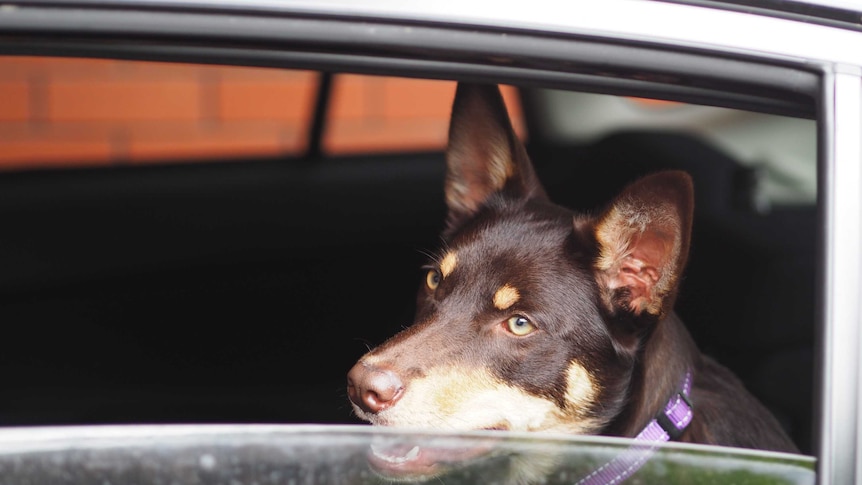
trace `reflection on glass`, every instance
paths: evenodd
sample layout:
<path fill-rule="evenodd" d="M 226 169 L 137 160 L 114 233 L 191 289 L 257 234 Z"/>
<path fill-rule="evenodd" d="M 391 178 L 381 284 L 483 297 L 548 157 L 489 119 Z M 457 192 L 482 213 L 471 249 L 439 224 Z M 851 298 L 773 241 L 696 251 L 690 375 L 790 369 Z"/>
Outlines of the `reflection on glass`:
<path fill-rule="evenodd" d="M 675 443 L 658 447 L 653 454 L 646 448 L 632 448 L 633 440 L 496 432 L 448 433 L 409 432 L 360 426 L 171 426 L 130 426 L 0 429 L 0 475 L 6 483 L 95 484 L 259 484 L 371 484 L 396 482 L 462 484 L 575 484 L 606 463 L 624 453 L 647 453 L 649 459 L 627 483 L 814 484 L 814 459 L 804 456 Z"/>

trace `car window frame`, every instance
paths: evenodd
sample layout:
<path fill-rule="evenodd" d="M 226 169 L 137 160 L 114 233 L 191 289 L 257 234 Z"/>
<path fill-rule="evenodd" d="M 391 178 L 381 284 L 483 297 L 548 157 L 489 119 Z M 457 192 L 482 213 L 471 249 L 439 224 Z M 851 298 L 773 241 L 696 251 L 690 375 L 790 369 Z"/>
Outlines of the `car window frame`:
<path fill-rule="evenodd" d="M 856 298 L 862 291 L 860 255 L 862 200 L 862 153 L 858 135 L 862 122 L 862 58 L 846 46 L 862 44 L 862 32 L 771 17 L 767 19 L 749 13 L 673 3 L 614 0 L 582 10 L 587 15 L 552 20 L 535 5 L 508 8 L 484 14 L 454 2 L 422 7 L 411 4 L 387 11 L 393 2 L 373 1 L 346 9 L 340 2 L 134 1 L 123 2 L 47 1 L 34 6 L 16 5 L 0 14 L 0 54 L 80 56 L 297 68 L 491 82 L 655 97 L 818 119 L 819 134 L 818 199 L 821 226 L 816 337 L 818 483 L 853 483 L 862 478 L 862 423 L 858 421 L 862 391 L 859 384 L 862 310 Z M 777 38 L 754 40 L 753 33 L 725 40 L 695 30 L 707 18 L 714 19 L 716 31 L 738 22 L 748 27 L 777 26 Z M 618 15 L 621 6 L 637 10 Z"/>

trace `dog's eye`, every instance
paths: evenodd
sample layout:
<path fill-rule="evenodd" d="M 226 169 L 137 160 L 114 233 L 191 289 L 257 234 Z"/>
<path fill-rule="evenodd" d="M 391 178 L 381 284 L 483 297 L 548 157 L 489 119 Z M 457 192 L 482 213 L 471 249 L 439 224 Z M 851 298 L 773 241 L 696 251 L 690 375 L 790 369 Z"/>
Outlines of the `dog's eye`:
<path fill-rule="evenodd" d="M 426 277 L 426 283 L 429 289 L 436 290 L 440 283 L 441 279 L 441 275 L 439 271 L 435 269 L 428 270 Z"/>
<path fill-rule="evenodd" d="M 537 328 L 525 317 L 517 315 L 507 319 L 507 326 L 509 331 L 516 336 L 524 336 L 534 332 Z"/>

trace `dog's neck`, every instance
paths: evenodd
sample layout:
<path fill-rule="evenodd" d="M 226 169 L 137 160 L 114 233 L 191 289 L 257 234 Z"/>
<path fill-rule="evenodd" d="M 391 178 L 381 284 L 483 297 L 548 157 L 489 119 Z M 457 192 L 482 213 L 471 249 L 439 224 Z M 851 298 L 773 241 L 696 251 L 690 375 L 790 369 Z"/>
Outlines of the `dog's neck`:
<path fill-rule="evenodd" d="M 658 324 L 648 339 L 639 357 L 630 393 L 628 409 L 620 416 L 620 420 L 612 427 L 613 434 L 632 437 L 638 434 L 665 406 L 669 399 L 678 391 L 687 371 L 692 370 L 697 366 L 698 352 L 696 345 L 676 313 L 672 313 Z"/>

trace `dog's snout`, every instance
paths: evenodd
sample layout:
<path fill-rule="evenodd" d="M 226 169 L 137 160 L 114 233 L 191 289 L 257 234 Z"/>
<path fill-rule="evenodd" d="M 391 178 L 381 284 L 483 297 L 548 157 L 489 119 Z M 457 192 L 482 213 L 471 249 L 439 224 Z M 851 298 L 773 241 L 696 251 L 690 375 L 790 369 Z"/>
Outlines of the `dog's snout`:
<path fill-rule="evenodd" d="M 368 365 L 359 362 L 348 372 L 348 395 L 351 401 L 365 412 L 376 414 L 394 405 L 402 395 L 404 388 L 402 380 L 391 370 Z"/>

